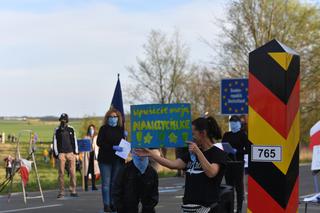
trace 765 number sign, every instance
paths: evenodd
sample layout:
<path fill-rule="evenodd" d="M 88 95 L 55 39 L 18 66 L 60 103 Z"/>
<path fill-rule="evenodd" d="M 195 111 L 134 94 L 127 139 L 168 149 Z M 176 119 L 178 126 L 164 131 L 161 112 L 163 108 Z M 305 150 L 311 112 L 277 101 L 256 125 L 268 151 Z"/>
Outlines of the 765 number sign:
<path fill-rule="evenodd" d="M 256 162 L 273 162 L 282 161 L 282 147 L 280 146 L 260 146 L 252 145 L 251 150 L 251 161 Z"/>

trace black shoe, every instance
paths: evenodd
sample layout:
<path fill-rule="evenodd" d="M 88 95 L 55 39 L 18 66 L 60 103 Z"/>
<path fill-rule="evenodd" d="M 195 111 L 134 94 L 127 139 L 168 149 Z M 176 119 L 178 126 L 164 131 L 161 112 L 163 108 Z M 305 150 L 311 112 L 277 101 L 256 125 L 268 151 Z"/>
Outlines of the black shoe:
<path fill-rule="evenodd" d="M 110 205 L 111 210 L 112 212 L 116 212 L 118 210 L 112 205 Z"/>
<path fill-rule="evenodd" d="M 57 195 L 57 197 L 58 199 L 63 198 L 64 198 L 64 195 L 60 193 L 60 194 Z"/>
<path fill-rule="evenodd" d="M 111 208 L 108 206 L 104 206 L 104 211 L 105 213 L 109 213 L 112 212 Z"/>
<path fill-rule="evenodd" d="M 80 196 L 76 193 L 70 193 L 70 196 L 73 197 L 78 197 Z"/>
<path fill-rule="evenodd" d="M 88 188 L 85 188 L 85 191 L 88 191 Z"/>
<path fill-rule="evenodd" d="M 95 191 L 99 189 L 95 186 L 93 186 L 92 189 L 92 191 Z"/>

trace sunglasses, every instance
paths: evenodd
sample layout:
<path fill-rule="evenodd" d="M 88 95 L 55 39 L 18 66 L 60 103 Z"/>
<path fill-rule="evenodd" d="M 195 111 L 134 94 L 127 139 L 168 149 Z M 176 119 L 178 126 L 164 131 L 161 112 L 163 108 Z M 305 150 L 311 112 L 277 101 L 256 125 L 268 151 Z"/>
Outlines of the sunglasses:
<path fill-rule="evenodd" d="M 119 116 L 109 116 L 109 118 L 117 118 Z"/>

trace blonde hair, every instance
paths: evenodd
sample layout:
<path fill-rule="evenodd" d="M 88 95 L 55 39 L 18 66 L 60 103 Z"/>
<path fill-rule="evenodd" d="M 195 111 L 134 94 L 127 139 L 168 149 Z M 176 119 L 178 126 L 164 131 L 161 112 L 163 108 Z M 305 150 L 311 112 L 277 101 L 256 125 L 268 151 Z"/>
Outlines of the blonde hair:
<path fill-rule="evenodd" d="M 108 122 L 108 118 L 110 117 L 112 113 L 116 113 L 118 117 L 118 121 L 117 126 L 121 127 L 123 126 L 123 122 L 122 115 L 116 108 L 111 107 L 106 113 L 104 117 L 103 123 L 105 126 Z"/>

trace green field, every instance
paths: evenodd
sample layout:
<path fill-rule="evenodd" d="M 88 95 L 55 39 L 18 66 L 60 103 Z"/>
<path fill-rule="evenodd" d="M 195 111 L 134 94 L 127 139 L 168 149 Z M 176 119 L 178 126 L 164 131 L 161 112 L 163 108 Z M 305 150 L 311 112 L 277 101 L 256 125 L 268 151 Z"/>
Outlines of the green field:
<path fill-rule="evenodd" d="M 0 133 L 5 132 L 6 137 L 6 144 L 0 144 L 0 183 L 4 181 L 5 173 L 4 163 L 3 159 L 10 154 L 10 155 L 14 156 L 15 154 L 16 144 L 7 141 L 8 134 L 16 136 L 17 137 L 21 136 L 20 140 L 21 148 L 21 154 L 22 158 L 26 158 L 28 155 L 28 142 L 30 135 L 25 132 L 21 133 L 21 131 L 26 130 L 31 130 L 38 135 L 37 147 L 36 154 L 36 160 L 37 164 L 42 185 L 43 189 L 52 189 L 57 188 L 57 169 L 52 167 L 51 165 L 44 162 L 42 154 L 44 149 L 49 150 L 53 135 L 54 130 L 59 124 L 59 122 L 46 121 L 42 121 L 38 119 L 29 120 L 23 121 L 14 121 L 0 120 Z M 37 185 L 34 172 L 31 172 L 30 176 L 30 180 L 28 184 L 28 189 L 31 191 L 37 190 Z M 70 125 L 74 127 L 77 131 L 77 135 L 80 135 L 81 127 L 82 123 L 81 119 L 76 121 L 70 122 Z M 14 184 L 13 191 L 21 191 L 20 177 L 21 176 L 17 175 L 14 180 Z M 78 173 L 79 184 L 81 183 L 80 179 L 80 175 Z M 1 193 L 2 194 L 7 193 L 7 189 Z M 66 181 L 67 184 L 70 181 Z"/>
<path fill-rule="evenodd" d="M 0 120 L 0 132 L 6 132 L 6 140 L 9 133 L 12 136 L 13 134 L 17 137 L 22 130 L 31 130 L 38 134 L 38 141 L 36 144 L 36 150 L 35 155 L 40 178 L 42 187 L 44 190 L 53 189 L 58 189 L 58 184 L 57 179 L 59 171 L 50 164 L 45 164 L 42 154 L 44 149 L 49 150 L 52 139 L 54 129 L 59 125 L 59 122 L 45 121 L 41 121 L 37 118 L 32 120 L 22 121 L 12 121 Z M 0 184 L 4 181 L 5 177 L 4 158 L 10 155 L 15 156 L 16 143 L 7 142 L 4 144 L 0 143 Z M 98 128 L 102 120 L 98 118 L 84 118 L 83 120 L 71 121 L 69 124 L 75 128 L 79 138 L 83 135 L 85 130 L 89 123 L 94 123 Z M 29 135 L 24 132 L 21 136 L 21 157 L 25 159 L 28 155 L 28 141 Z M 29 182 L 27 186 L 27 191 L 37 191 L 38 189 L 34 169 L 30 174 Z M 22 192 L 20 175 L 18 174 L 14 177 L 13 192 Z M 173 170 L 165 170 L 159 173 L 159 177 L 173 176 L 176 172 Z M 81 178 L 79 173 L 77 173 L 77 185 L 81 185 Z M 168 155 L 173 159 L 174 157 L 174 150 L 169 150 Z M 66 190 L 69 182 L 67 176 L 65 178 Z M 8 187 L 2 192 L 0 194 L 6 194 L 8 191 Z"/>
<path fill-rule="evenodd" d="M 0 120 L 0 133 L 5 132 L 6 138 L 7 139 L 8 134 L 17 136 L 18 137 L 20 131 L 25 130 L 31 130 L 36 133 L 38 134 L 39 141 L 46 142 L 51 142 L 54 130 L 59 124 L 59 122 L 47 121 L 42 121 L 38 119 L 31 119 L 33 120 L 19 121 L 14 121 Z M 81 120 L 77 120 L 79 121 L 70 122 L 70 125 L 74 127 L 79 135 L 80 132 Z M 24 134 L 22 140 L 26 140 L 26 134 Z"/>
<path fill-rule="evenodd" d="M 41 183 L 43 189 L 47 190 L 50 189 L 58 189 L 57 175 L 58 177 L 58 170 L 54 167 L 53 167 L 51 163 L 45 163 L 44 159 L 42 155 L 44 149 L 49 149 L 50 143 L 43 143 L 45 144 L 38 145 L 35 154 L 36 161 Z M 9 154 L 14 155 L 16 144 L 0 144 L 0 159 L 2 159 Z M 27 191 L 37 191 L 38 189 L 34 167 L 33 167 L 29 177 L 29 181 L 27 185 Z M 20 175 L 18 174 L 14 176 L 13 192 L 17 192 L 22 191 L 21 186 L 21 182 Z M 28 154 L 28 147 L 29 147 L 28 143 L 24 142 L 21 145 L 21 158 L 27 158 Z M 5 180 L 5 172 L 4 163 L 2 160 L 0 168 L 0 184 Z M 81 183 L 81 178 L 79 172 L 77 175 L 77 182 L 79 186 Z M 8 193 L 9 186 L 2 192 L 0 194 L 4 194 Z M 65 175 L 65 181 L 67 187 L 69 182 Z"/>

